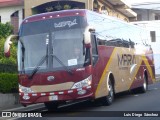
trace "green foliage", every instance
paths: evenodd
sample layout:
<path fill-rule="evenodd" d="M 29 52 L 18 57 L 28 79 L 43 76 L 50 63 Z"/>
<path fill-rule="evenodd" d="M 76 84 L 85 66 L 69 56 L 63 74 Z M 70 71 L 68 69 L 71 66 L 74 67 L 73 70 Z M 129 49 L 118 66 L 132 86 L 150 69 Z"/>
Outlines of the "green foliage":
<path fill-rule="evenodd" d="M 10 35 L 13 31 L 13 27 L 9 24 L 11 23 L 5 23 L 7 24 L 0 23 L 0 39 L 5 38 Z"/>
<path fill-rule="evenodd" d="M 0 73 L 17 73 L 17 65 L 5 64 L 0 64 Z"/>
<path fill-rule="evenodd" d="M 4 55 L 4 44 L 7 37 L 11 34 L 12 34 L 13 28 L 9 23 L 3 24 L 4 23 L 0 23 L 0 92 L 5 93 L 9 93 L 13 92 L 18 91 L 18 78 L 17 74 L 13 74 L 13 73 L 17 73 L 17 50 L 16 45 L 18 43 L 14 42 L 13 42 L 12 46 L 11 44 L 11 50 L 10 48 L 11 54 L 12 55 L 8 58 L 7 59 Z"/>
<path fill-rule="evenodd" d="M 6 37 L 10 35 L 12 31 L 12 28 L 10 24 L 8 23 L 4 24 L 0 23 L 0 64 L 4 64 L 13 65 L 15 66 L 17 63 L 17 47 L 16 47 L 17 45 L 16 44 L 18 43 L 14 42 L 13 43 L 11 46 L 11 50 L 10 48 L 11 54 L 12 55 L 8 58 L 7 59 L 4 55 L 4 45 Z M 0 72 L 3 71 L 4 71 L 2 67 L 0 67 Z M 17 71 L 13 71 L 11 72 L 15 72 Z"/>
<path fill-rule="evenodd" d="M 5 93 L 9 93 L 18 92 L 18 78 L 17 74 L 4 73 L 0 73 L 0 92 Z"/>

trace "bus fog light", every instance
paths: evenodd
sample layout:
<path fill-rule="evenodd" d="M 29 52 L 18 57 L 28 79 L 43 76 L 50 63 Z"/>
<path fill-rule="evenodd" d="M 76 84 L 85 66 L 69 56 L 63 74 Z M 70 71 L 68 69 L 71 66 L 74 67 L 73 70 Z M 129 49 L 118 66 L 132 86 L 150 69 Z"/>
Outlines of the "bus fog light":
<path fill-rule="evenodd" d="M 29 100 L 31 98 L 27 95 L 24 95 L 23 98 L 25 100 Z"/>
<path fill-rule="evenodd" d="M 82 91 L 78 91 L 79 96 L 80 95 L 84 95 L 86 92 L 86 90 L 80 90 Z"/>

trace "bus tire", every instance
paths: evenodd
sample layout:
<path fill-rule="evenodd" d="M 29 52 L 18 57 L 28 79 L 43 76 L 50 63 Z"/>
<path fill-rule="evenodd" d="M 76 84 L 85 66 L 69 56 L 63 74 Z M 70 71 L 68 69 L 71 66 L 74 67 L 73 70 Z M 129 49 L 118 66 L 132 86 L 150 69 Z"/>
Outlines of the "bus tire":
<path fill-rule="evenodd" d="M 143 93 L 147 92 L 148 87 L 147 78 L 145 74 L 144 76 L 144 80 L 143 84 L 139 89 L 140 92 Z"/>
<path fill-rule="evenodd" d="M 58 107 L 58 103 L 54 102 L 47 102 L 43 104 L 45 105 L 45 106 L 48 110 L 49 111 L 57 111 Z"/>
<path fill-rule="evenodd" d="M 107 88 L 108 86 L 108 94 L 105 98 L 104 96 L 104 104 L 108 106 L 112 104 L 114 100 L 114 88 L 113 84 L 109 78 L 108 84 Z"/>

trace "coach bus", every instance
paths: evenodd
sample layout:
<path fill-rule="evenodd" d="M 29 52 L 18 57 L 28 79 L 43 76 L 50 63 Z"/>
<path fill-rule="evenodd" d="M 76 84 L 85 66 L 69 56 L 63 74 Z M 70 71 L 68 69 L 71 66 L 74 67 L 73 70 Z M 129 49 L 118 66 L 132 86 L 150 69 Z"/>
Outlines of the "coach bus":
<path fill-rule="evenodd" d="M 5 56 L 10 57 L 10 46 L 12 37 L 18 39 L 18 56 L 19 88 L 20 102 L 25 106 L 37 103 L 44 103 L 48 109 L 54 109 L 63 103 L 67 103 L 72 101 L 93 100 L 100 98 L 104 104 L 108 105 L 112 104 L 115 94 L 121 92 L 135 89 L 139 89 L 140 92 L 146 92 L 148 85 L 154 83 L 155 79 L 155 74 L 153 54 L 151 46 L 149 45 L 150 39 L 150 32 L 137 26 L 130 24 L 118 19 L 91 11 L 82 9 L 80 10 L 69 10 L 39 14 L 25 19 L 22 23 L 18 35 L 12 35 L 5 41 Z M 79 56 L 75 58 L 75 54 Z"/>

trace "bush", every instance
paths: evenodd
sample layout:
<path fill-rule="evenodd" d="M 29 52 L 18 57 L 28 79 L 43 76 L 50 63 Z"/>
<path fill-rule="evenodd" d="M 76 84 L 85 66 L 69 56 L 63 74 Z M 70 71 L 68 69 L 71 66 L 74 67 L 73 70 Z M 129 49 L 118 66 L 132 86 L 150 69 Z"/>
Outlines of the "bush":
<path fill-rule="evenodd" d="M 6 24 L 0 23 L 0 39 L 5 38 L 8 36 L 13 33 L 13 28 L 10 23 L 4 23 Z"/>
<path fill-rule="evenodd" d="M 16 74 L 4 73 L 0 73 L 0 92 L 5 93 L 12 93 L 15 92 L 13 93 L 18 92 L 18 75 Z"/>
<path fill-rule="evenodd" d="M 16 45 L 17 47 L 17 42 L 13 42 L 13 44 L 11 46 L 11 57 L 9 58 L 5 58 L 4 53 L 4 43 L 8 35 L 12 34 L 13 28 L 10 24 L 11 23 L 5 23 L 7 24 L 0 23 L 0 92 L 5 93 L 19 92 L 18 91 L 18 77 L 16 73 L 17 73 L 17 50 Z M 13 73 L 15 74 L 10 74 Z"/>
<path fill-rule="evenodd" d="M 0 62 L 0 73 L 17 73 L 17 65 L 7 64 L 1 64 Z"/>

